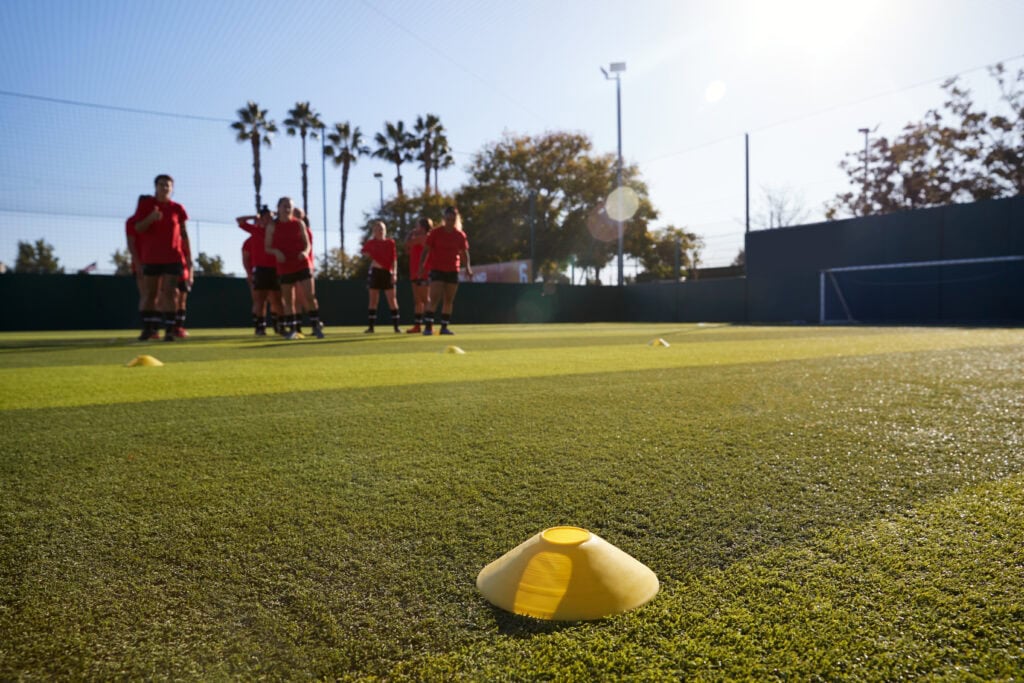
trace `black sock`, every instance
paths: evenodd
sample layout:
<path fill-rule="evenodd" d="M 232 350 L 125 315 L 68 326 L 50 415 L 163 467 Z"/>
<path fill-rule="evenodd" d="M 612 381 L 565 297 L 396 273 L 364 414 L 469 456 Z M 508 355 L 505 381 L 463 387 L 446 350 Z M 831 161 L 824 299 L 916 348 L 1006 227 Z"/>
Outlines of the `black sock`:
<path fill-rule="evenodd" d="M 368 329 L 373 330 L 375 325 L 377 314 L 375 309 L 368 309 Z"/>
<path fill-rule="evenodd" d="M 434 316 L 432 312 L 427 312 L 424 317 L 425 326 L 427 329 L 431 329 L 434 321 Z"/>
<path fill-rule="evenodd" d="M 178 309 L 176 312 L 176 325 L 180 327 L 184 327 L 187 313 L 186 309 Z"/>
<path fill-rule="evenodd" d="M 441 319 L 441 325 L 442 329 L 446 329 L 450 322 L 450 318 L 451 318 L 450 314 L 442 314 Z"/>
<path fill-rule="evenodd" d="M 392 323 L 395 330 L 399 330 L 399 311 L 397 308 L 391 310 Z"/>
<path fill-rule="evenodd" d="M 174 312 L 163 312 L 163 322 L 166 332 L 173 335 L 175 324 L 175 316 Z"/>
<path fill-rule="evenodd" d="M 265 330 L 267 325 L 266 319 L 260 316 L 253 316 L 254 320 L 255 328 L 258 330 Z"/>

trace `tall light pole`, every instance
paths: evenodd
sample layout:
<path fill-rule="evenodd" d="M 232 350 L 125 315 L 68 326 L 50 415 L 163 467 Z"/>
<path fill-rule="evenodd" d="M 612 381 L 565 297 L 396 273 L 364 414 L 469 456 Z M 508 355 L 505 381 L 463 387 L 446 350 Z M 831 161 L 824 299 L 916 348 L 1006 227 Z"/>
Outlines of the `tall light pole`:
<path fill-rule="evenodd" d="M 380 213 L 382 217 L 384 212 L 383 187 L 383 174 L 380 172 L 376 172 L 372 175 L 379 181 L 380 201 Z"/>
<path fill-rule="evenodd" d="M 869 170 L 869 138 L 870 130 L 867 128 L 861 128 L 857 130 L 864 135 L 864 176 L 862 197 L 862 201 L 864 205 L 864 215 L 868 215 L 868 202 Z"/>
<path fill-rule="evenodd" d="M 610 63 L 608 70 L 601 66 L 601 71 L 607 80 L 614 80 L 616 84 L 617 122 L 618 155 L 617 159 L 616 188 L 622 187 L 622 137 L 621 114 L 621 85 L 620 74 L 626 70 L 625 62 Z M 617 220 L 618 250 L 618 285 L 622 286 L 624 282 L 623 237 L 623 225 L 622 220 Z"/>

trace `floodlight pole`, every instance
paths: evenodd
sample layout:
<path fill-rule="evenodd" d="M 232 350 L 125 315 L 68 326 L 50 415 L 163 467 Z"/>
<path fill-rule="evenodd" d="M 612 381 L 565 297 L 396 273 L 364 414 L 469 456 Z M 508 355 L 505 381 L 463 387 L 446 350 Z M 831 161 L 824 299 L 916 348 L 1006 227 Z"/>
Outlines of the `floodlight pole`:
<path fill-rule="evenodd" d="M 869 136 L 870 130 L 867 128 L 861 128 L 857 130 L 864 135 L 864 176 L 862 198 L 864 206 L 864 215 L 868 215 L 869 211 L 868 202 L 869 170 Z"/>
<path fill-rule="evenodd" d="M 621 81 L 620 74 L 626 70 L 626 64 L 622 62 L 611 63 L 607 71 L 601 66 L 601 70 L 607 80 L 614 80 L 616 84 L 617 124 L 617 136 L 618 148 L 616 178 L 616 189 L 622 187 L 622 170 L 623 166 L 622 153 L 622 128 L 621 105 Z M 624 282 L 624 264 L 623 255 L 624 249 L 623 220 L 616 220 L 618 243 L 618 285 L 622 286 Z"/>

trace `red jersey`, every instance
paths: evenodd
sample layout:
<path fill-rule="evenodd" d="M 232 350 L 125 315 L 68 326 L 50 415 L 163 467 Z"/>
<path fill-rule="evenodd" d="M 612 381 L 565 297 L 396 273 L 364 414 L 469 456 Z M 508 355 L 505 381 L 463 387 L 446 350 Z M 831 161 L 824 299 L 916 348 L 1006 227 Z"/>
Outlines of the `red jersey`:
<path fill-rule="evenodd" d="M 245 222 L 247 223 L 239 223 L 239 227 L 250 234 L 252 242 L 251 247 L 251 264 L 253 268 L 271 268 L 276 269 L 277 265 L 277 261 L 274 255 L 266 253 L 265 242 L 266 230 L 264 226 L 258 223 Z"/>
<path fill-rule="evenodd" d="M 285 261 L 276 263 L 277 272 L 282 275 L 298 272 L 310 268 L 306 256 L 301 254 L 304 247 L 304 233 L 307 227 L 299 220 L 290 220 L 285 222 L 276 222 L 274 227 L 272 247 L 284 253 Z"/>
<path fill-rule="evenodd" d="M 426 245 L 431 248 L 428 258 L 431 264 L 429 269 L 444 272 L 458 272 L 460 268 L 460 258 L 462 250 L 468 250 L 469 246 L 468 240 L 464 232 L 454 229 L 449 231 L 442 227 L 437 227 L 427 234 Z"/>
<path fill-rule="evenodd" d="M 419 278 L 419 272 L 420 262 L 424 248 L 424 244 L 414 244 L 409 247 L 409 263 L 410 279 L 415 280 Z M 425 266 L 424 271 L 429 272 L 430 266 L 430 260 L 428 256 L 428 262 Z"/>
<path fill-rule="evenodd" d="M 397 251 L 394 239 L 374 239 L 372 238 L 364 243 L 361 253 L 368 256 L 386 270 L 391 271 L 394 267 L 397 257 Z"/>
<path fill-rule="evenodd" d="M 243 257 L 243 265 L 247 276 L 251 276 L 254 267 L 253 260 L 253 253 L 254 245 L 257 240 L 252 234 L 243 243 L 241 249 Z"/>
<path fill-rule="evenodd" d="M 181 230 L 188 218 L 185 208 L 173 201 L 159 202 L 153 197 L 141 198 L 134 218 L 136 223 L 141 222 L 150 215 L 155 208 L 159 209 L 162 215 L 160 219 L 150 223 L 147 229 L 136 232 L 136 246 L 143 264 L 169 264 L 182 262 L 183 256 Z"/>

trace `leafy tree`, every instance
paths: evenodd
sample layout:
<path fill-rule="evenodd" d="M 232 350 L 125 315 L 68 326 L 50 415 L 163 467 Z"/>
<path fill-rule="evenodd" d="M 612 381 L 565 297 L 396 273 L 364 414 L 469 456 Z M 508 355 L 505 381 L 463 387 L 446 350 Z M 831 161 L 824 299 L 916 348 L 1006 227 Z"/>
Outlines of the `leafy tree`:
<path fill-rule="evenodd" d="M 645 252 L 640 258 L 645 271 L 637 275 L 637 281 L 654 280 L 674 280 L 676 276 L 676 265 L 678 260 L 681 275 L 694 277 L 701 262 L 701 252 L 704 246 L 702 238 L 692 232 L 671 225 L 658 232 L 652 238 Z"/>
<path fill-rule="evenodd" d="M 419 153 L 415 156 L 425 173 L 424 192 L 430 194 L 430 174 L 434 167 L 434 162 L 438 138 L 444 138 L 444 128 L 438 116 L 434 114 L 428 114 L 424 116 L 418 116 L 414 128 L 414 144 Z"/>
<path fill-rule="evenodd" d="M 276 122 L 267 118 L 267 109 L 261 109 L 254 101 L 249 101 L 246 106 L 237 111 L 239 120 L 230 125 L 237 133 L 236 140 L 241 143 L 250 142 L 252 149 L 254 174 L 253 179 L 255 191 L 255 213 L 258 213 L 262 204 L 261 195 L 262 178 L 261 174 L 260 151 L 261 144 L 270 147 L 273 134 L 277 132 Z"/>
<path fill-rule="evenodd" d="M 286 132 L 290 137 L 299 134 L 301 138 L 302 156 L 301 170 L 302 178 L 302 190 L 303 210 L 305 215 L 309 216 L 308 205 L 308 168 L 306 152 L 306 144 L 307 136 L 313 139 L 318 139 L 318 130 L 322 132 L 325 127 L 317 112 L 311 108 L 310 103 L 306 102 L 296 102 L 295 107 L 288 111 L 288 118 L 284 119 L 283 123 L 286 127 Z"/>
<path fill-rule="evenodd" d="M 599 271 L 617 251 L 617 225 L 602 214 L 604 199 L 616 185 L 616 157 L 610 154 L 593 155 L 589 138 L 580 133 L 551 132 L 536 136 L 508 134 L 475 155 L 468 170 L 471 179 L 457 195 L 471 241 L 475 262 L 484 263 L 531 258 L 530 206 L 533 194 L 535 272 L 540 272 L 550 263 L 563 270 L 573 256 L 578 265 Z M 623 182 L 637 193 L 641 204 L 634 217 L 624 223 L 624 250 L 636 256 L 644 255 L 650 240 L 646 224 L 657 217 L 635 165 L 623 169 Z"/>
<path fill-rule="evenodd" d="M 331 248 L 321 260 L 316 275 L 318 279 L 341 280 L 356 278 L 361 260 L 349 255 L 341 248 Z"/>
<path fill-rule="evenodd" d="M 356 163 L 359 157 L 370 153 L 369 147 L 363 144 L 363 136 L 358 126 L 354 127 L 348 122 L 334 124 L 334 130 L 327 137 L 330 143 L 325 149 L 325 153 L 329 156 L 336 167 L 340 166 L 342 170 L 341 178 L 339 227 L 342 245 L 344 242 L 344 222 L 348 180 L 351 166 Z"/>
<path fill-rule="evenodd" d="M 398 197 L 404 196 L 401 168 L 402 164 L 413 160 L 414 136 L 405 129 L 404 122 L 399 121 L 395 124 L 385 121 L 385 130 L 376 134 L 374 139 L 378 148 L 372 152 L 374 157 L 385 159 L 396 166 L 396 184 Z"/>
<path fill-rule="evenodd" d="M 41 237 L 35 243 L 18 241 L 18 252 L 14 272 L 19 273 L 52 274 L 64 274 L 64 268 L 59 265 L 59 259 L 54 256 L 54 247 Z"/>
<path fill-rule="evenodd" d="M 122 252 L 119 248 L 111 256 L 111 262 L 115 267 L 115 275 L 123 276 L 132 274 L 132 260 L 130 252 L 126 249 Z"/>
<path fill-rule="evenodd" d="M 943 83 L 947 98 L 941 108 L 929 110 L 921 121 L 908 123 L 892 141 L 881 135 L 872 140 L 866 158 L 864 152 L 848 153 L 839 166 L 847 173 L 854 189 L 836 196 L 826 207 L 826 218 L 833 219 L 845 216 L 883 214 L 897 211 L 1024 194 L 1024 69 L 1020 69 L 1012 82 L 1002 64 L 989 69 L 998 86 L 1007 112 L 993 115 L 976 109 L 969 90 L 962 87 L 955 78 Z"/>
<path fill-rule="evenodd" d="M 732 261 L 731 266 L 736 266 L 745 267 L 746 263 L 745 258 L 745 248 L 741 247 L 738 252 L 736 256 Z"/>
<path fill-rule="evenodd" d="M 209 256 L 204 252 L 200 252 L 197 257 L 195 269 L 197 273 L 206 276 L 225 276 L 223 259 L 219 255 Z"/>

